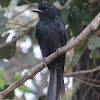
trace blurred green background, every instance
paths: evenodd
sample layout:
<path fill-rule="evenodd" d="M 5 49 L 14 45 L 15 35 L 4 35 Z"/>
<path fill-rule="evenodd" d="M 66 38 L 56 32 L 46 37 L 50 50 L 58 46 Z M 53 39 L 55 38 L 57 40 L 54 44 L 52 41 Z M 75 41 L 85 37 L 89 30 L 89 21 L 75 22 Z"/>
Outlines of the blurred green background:
<path fill-rule="evenodd" d="M 41 61 L 42 59 L 41 53 L 35 37 L 36 25 L 38 21 L 38 15 L 30 10 L 34 9 L 32 8 L 37 8 L 38 4 L 38 0 L 0 0 L 0 45 L 13 39 L 23 34 L 28 30 L 31 29 L 31 31 L 26 35 L 22 38 L 15 42 L 2 48 L 0 46 L 0 91 L 4 90 L 6 88 L 13 83 L 23 75 L 26 71 L 30 69 Z M 100 11 L 100 1 L 98 0 L 46 0 L 46 2 L 48 2 L 55 6 L 62 16 L 62 18 L 66 27 L 66 31 L 67 37 L 68 42 L 72 41 L 75 37 L 77 37 L 80 33 L 92 20 Z M 74 48 L 67 52 L 66 55 L 65 73 L 70 72 L 95 68 L 96 66 L 100 64 L 100 26 L 98 29 L 93 32 L 83 40 Z M 7 96 L 6 95 L 5 100 L 44 100 L 47 90 L 49 74 L 47 67 L 45 69 L 36 75 L 36 77 L 32 80 L 28 80 L 25 84 L 13 91 Z M 90 86 L 88 86 L 78 81 L 72 77 L 65 77 L 66 95 L 67 99 L 65 100 L 100 100 L 100 95 L 96 95 L 100 93 L 100 89 L 98 86 L 97 88 L 93 87 L 87 92 L 88 96 L 87 94 L 86 96 L 86 92 Z M 86 82 L 87 80 L 85 79 L 89 79 L 93 80 L 94 79 L 99 81 L 99 82 L 94 83 L 90 81 L 88 81 L 89 83 L 98 84 L 100 85 L 100 76 L 99 71 L 98 72 L 86 75 L 81 76 L 74 76 L 77 78 L 82 80 Z"/>

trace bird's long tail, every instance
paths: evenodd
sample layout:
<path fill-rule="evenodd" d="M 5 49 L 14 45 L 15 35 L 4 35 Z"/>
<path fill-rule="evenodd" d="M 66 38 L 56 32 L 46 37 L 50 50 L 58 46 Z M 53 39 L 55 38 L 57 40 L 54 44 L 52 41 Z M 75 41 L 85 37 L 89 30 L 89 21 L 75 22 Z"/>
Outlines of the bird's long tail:
<path fill-rule="evenodd" d="M 47 100 L 62 100 L 63 97 L 62 97 L 64 93 L 65 89 L 64 87 L 63 74 L 63 68 L 55 69 L 56 68 L 51 68 L 50 71 L 50 75 L 49 86 L 48 91 Z"/>

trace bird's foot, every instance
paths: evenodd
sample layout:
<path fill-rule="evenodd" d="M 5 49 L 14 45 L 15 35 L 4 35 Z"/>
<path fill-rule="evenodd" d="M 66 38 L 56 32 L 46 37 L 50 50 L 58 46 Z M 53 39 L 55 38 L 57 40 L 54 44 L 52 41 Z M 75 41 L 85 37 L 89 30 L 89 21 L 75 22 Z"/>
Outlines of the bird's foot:
<path fill-rule="evenodd" d="M 43 57 L 43 65 L 46 66 L 47 65 L 46 62 L 46 57 Z"/>

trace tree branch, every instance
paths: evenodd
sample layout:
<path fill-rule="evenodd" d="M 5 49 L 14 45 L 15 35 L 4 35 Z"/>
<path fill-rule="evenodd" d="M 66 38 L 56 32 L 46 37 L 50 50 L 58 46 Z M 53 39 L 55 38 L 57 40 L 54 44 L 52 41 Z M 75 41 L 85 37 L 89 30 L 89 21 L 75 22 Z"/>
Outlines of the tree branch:
<path fill-rule="evenodd" d="M 10 20 L 21 14 L 30 8 L 32 6 L 30 6 L 28 7 L 22 11 L 16 14 L 9 19 Z"/>
<path fill-rule="evenodd" d="M 73 76 L 81 74 L 91 73 L 97 71 L 99 71 L 100 70 L 100 66 L 99 64 L 96 68 L 88 70 L 86 70 L 75 72 L 65 74 L 64 76 L 69 77 L 69 76 Z"/>
<path fill-rule="evenodd" d="M 88 35 L 92 32 L 90 31 L 93 31 L 97 29 L 100 24 L 100 12 L 89 25 L 80 33 L 81 34 L 77 36 L 74 40 L 63 47 L 58 49 L 53 53 L 46 58 L 45 59 L 45 63 L 41 62 L 37 65 L 27 72 L 18 80 L 13 84 L 6 89 L 4 91 L 0 92 L 0 100 L 1 100 L 9 93 L 13 90 L 25 83 L 28 79 L 31 79 L 35 77 L 35 75 L 43 69 L 44 69 L 47 64 L 48 64 L 56 58 L 69 50 L 74 47 L 82 40 Z"/>
<path fill-rule="evenodd" d="M 100 85 L 100 80 L 98 80 L 90 78 L 83 77 L 81 76 L 82 77 L 78 76 L 80 79 L 91 82 L 99 83 Z"/>
<path fill-rule="evenodd" d="M 6 43 L 1 44 L 0 47 L 1 48 L 2 48 L 12 43 L 17 41 L 23 37 L 27 34 L 29 34 L 32 30 L 34 28 L 31 28 L 29 29 L 23 34 L 18 37 L 15 37 L 13 40 Z"/>
<path fill-rule="evenodd" d="M 80 82 L 90 86 L 93 87 L 95 87 L 100 88 L 100 85 L 97 85 L 93 83 L 90 83 L 79 78 L 75 77 L 73 78 Z"/>

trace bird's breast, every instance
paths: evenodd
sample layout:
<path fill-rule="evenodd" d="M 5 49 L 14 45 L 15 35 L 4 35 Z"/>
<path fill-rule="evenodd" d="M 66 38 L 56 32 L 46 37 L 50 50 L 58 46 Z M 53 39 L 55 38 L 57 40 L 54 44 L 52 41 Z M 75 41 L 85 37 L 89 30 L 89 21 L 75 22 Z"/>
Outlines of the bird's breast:
<path fill-rule="evenodd" d="M 42 21 L 38 23 L 38 27 L 40 31 L 40 34 L 45 36 L 46 35 L 50 35 L 48 34 L 54 35 L 56 31 L 57 34 L 58 28 L 57 30 L 58 24 L 59 23 L 57 23 L 53 21 L 54 22 L 50 21 L 46 21 L 44 22 Z"/>

